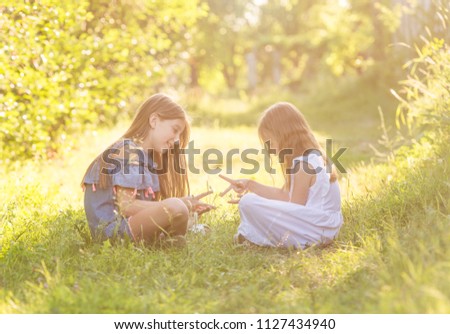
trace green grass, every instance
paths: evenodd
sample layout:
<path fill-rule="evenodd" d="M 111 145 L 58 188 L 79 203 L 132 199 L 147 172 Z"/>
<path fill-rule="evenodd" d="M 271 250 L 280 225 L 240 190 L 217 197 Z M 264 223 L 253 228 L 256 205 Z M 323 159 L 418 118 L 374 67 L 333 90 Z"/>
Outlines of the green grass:
<path fill-rule="evenodd" d="M 434 154 L 425 146 L 418 146 L 407 154 L 416 160 L 413 168 L 402 158 L 391 164 L 360 168 L 352 182 L 346 182 L 351 189 L 344 203 L 345 224 L 338 240 L 333 246 L 323 249 L 314 248 L 303 251 L 237 247 L 230 242 L 238 224 L 237 209 L 223 206 L 203 220 L 212 226 L 212 233 L 206 236 L 190 235 L 188 248 L 163 250 L 144 248 L 127 243 L 111 246 L 108 242 L 94 245 L 90 240 L 81 203 L 68 197 L 52 181 L 44 182 L 39 170 L 29 172 L 27 178 L 15 174 L 2 181 L 1 236 L 0 264 L 2 273 L 0 311 L 8 313 L 201 313 L 345 312 L 446 312 L 450 311 L 449 252 L 448 185 L 443 181 L 448 173 L 448 147 Z"/>
<path fill-rule="evenodd" d="M 201 219 L 213 228 L 207 236 L 188 234 L 188 247 L 181 249 L 160 249 L 146 248 L 125 242 L 113 245 L 108 242 L 97 244 L 91 242 L 82 205 L 82 194 L 78 184 L 85 168 L 98 152 L 122 133 L 123 126 L 112 130 L 85 134 L 78 139 L 78 147 L 68 150 L 60 158 L 44 163 L 32 162 L 2 171 L 0 182 L 0 312 L 7 313 L 328 313 L 450 313 L 450 252 L 449 205 L 449 145 L 433 146 L 424 141 L 409 149 L 387 164 L 351 164 L 348 173 L 340 180 L 343 196 L 344 225 L 337 241 L 331 247 L 302 250 L 288 250 L 235 246 L 231 241 L 239 222 L 237 209 L 216 196 L 208 199 L 219 208 Z M 193 137 L 202 149 L 214 146 L 226 151 L 233 147 L 259 147 L 255 127 L 216 128 L 194 127 Z M 365 130 L 341 125 L 325 117 L 325 104 L 318 103 L 316 116 L 320 138 L 326 138 L 331 132 L 355 142 L 366 140 Z M 217 191 L 226 186 L 217 176 L 193 175 L 191 181 L 194 192 L 203 191 L 208 183 Z M 254 177 L 261 181 L 280 185 L 280 175 L 272 177 L 262 173 Z M 359 161 L 363 153 L 350 149 L 348 161 Z M 234 159 L 232 174 L 238 177 L 242 161 Z M 196 160 L 197 167 L 203 162 Z"/>

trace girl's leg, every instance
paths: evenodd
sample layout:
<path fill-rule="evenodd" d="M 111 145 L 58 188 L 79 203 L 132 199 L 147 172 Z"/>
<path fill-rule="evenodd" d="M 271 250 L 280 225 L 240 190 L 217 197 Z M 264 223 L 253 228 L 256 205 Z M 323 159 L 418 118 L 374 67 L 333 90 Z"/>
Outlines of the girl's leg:
<path fill-rule="evenodd" d="M 162 232 L 171 235 L 182 235 L 186 234 L 189 215 L 189 212 L 185 204 L 179 198 L 170 198 L 159 202 L 155 202 L 153 206 L 144 209 L 129 218 L 128 222 L 135 241 L 142 241 L 152 242 L 156 240 Z"/>
<path fill-rule="evenodd" d="M 249 193 L 241 198 L 239 204 L 239 208 L 241 219 L 241 223 L 238 229 L 238 233 L 251 242 L 261 246 L 284 247 L 304 248 L 308 245 L 323 243 L 324 235 L 330 232 L 334 233 L 335 229 L 330 229 L 326 226 L 318 226 L 313 222 L 319 219 L 321 214 L 297 204 L 267 199 L 259 196 L 253 193 Z"/>

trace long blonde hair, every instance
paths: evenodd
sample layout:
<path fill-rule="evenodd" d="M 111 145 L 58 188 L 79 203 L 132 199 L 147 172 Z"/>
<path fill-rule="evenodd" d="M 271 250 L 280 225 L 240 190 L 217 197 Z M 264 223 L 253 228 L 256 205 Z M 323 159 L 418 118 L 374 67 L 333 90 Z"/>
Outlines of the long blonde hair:
<path fill-rule="evenodd" d="M 276 141 L 280 150 L 287 149 L 292 150 L 292 154 L 287 154 L 281 162 L 283 174 L 285 181 L 285 188 L 289 189 L 291 181 L 288 169 L 292 167 L 293 159 L 306 154 L 312 150 L 319 150 L 325 162 L 328 160 L 321 146 L 317 141 L 308 123 L 303 115 L 293 104 L 286 102 L 280 102 L 271 106 L 264 112 L 259 121 L 258 128 L 258 133 L 261 141 L 266 142 L 271 139 Z M 330 182 L 336 181 L 337 176 L 333 167 L 330 176 Z"/>
<path fill-rule="evenodd" d="M 150 115 L 156 113 L 161 120 L 181 119 L 185 120 L 185 127 L 180 136 L 179 148 L 185 148 L 189 142 L 190 130 L 190 120 L 185 110 L 168 96 L 164 94 L 159 93 L 151 96 L 140 105 L 132 122 L 129 128 L 118 140 L 108 147 L 109 149 L 120 140 L 127 139 L 131 139 L 140 146 L 150 129 L 149 121 Z M 175 155 L 171 151 L 161 154 L 153 151 L 153 158 L 160 169 L 167 161 L 167 171 L 158 175 L 160 183 L 160 191 L 159 198 L 163 199 L 171 197 L 181 197 L 190 194 L 185 155 L 179 154 L 179 165 L 185 173 L 176 172 Z M 103 189 L 107 188 L 111 183 L 111 178 L 109 174 L 100 173 L 99 178 L 99 187 Z M 82 180 L 82 184 L 87 173 L 97 160 L 100 162 L 100 170 L 107 165 L 100 154 L 89 166 Z M 168 157 L 162 156 L 167 154 Z"/>

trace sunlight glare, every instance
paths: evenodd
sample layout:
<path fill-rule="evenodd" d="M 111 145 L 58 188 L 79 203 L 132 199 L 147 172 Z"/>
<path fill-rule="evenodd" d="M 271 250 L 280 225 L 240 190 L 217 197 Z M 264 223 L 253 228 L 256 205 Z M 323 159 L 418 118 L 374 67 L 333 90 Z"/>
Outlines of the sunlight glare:
<path fill-rule="evenodd" d="M 344 8 L 350 8 L 350 4 L 348 0 L 339 0 L 339 6 L 343 7 Z"/>

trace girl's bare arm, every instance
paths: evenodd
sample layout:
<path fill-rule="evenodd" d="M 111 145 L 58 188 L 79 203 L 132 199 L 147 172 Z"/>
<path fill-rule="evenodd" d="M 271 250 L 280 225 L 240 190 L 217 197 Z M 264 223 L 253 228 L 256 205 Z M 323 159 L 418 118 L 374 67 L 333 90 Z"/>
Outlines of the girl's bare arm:
<path fill-rule="evenodd" d="M 304 162 L 300 162 L 300 167 L 293 176 L 293 186 L 292 196 L 290 196 L 289 191 L 285 187 L 281 188 L 267 186 L 252 180 L 246 179 L 234 180 L 221 175 L 223 179 L 230 183 L 230 186 L 222 193 L 222 197 L 227 192 L 232 189 L 242 195 L 246 191 L 250 191 L 262 197 L 269 199 L 285 201 L 291 202 L 302 205 L 306 204 L 308 196 L 309 188 L 314 184 L 316 176 L 305 171 Z M 309 166 L 309 170 L 311 170 L 311 166 Z M 236 201 L 232 201 L 233 203 L 237 203 Z"/>
<path fill-rule="evenodd" d="M 248 187 L 247 185 L 248 190 L 262 197 L 269 199 L 285 201 L 289 201 L 289 192 L 283 188 L 279 188 L 265 185 L 262 184 L 252 180 L 248 180 Z"/>
<path fill-rule="evenodd" d="M 295 173 L 293 177 L 293 186 L 292 195 L 289 199 L 289 201 L 297 204 L 304 205 L 306 204 L 308 197 L 309 188 L 315 183 L 316 175 L 308 173 L 304 170 L 312 170 L 312 166 L 309 166 L 309 169 L 305 169 L 305 162 L 300 162 L 300 167 Z"/>

